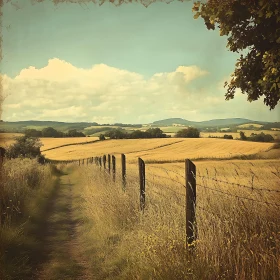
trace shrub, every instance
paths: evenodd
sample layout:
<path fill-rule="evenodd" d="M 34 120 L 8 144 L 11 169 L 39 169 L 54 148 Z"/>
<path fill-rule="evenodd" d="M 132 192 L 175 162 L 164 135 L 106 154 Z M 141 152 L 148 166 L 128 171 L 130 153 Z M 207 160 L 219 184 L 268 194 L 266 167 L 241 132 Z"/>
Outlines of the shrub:
<path fill-rule="evenodd" d="M 233 137 L 234 136 L 230 135 L 225 134 L 224 137 L 224 139 L 233 139 Z"/>
<path fill-rule="evenodd" d="M 29 159 L 36 158 L 40 158 L 41 163 L 43 159 L 43 157 L 41 153 L 40 148 L 42 145 L 39 138 L 33 137 L 22 136 L 16 138 L 16 142 L 8 147 L 7 151 L 6 152 L 6 156 L 11 159 L 12 158 L 31 158 Z"/>
<path fill-rule="evenodd" d="M 243 140 L 247 140 L 247 137 L 246 137 L 244 132 L 242 131 L 240 131 L 240 139 Z"/>
<path fill-rule="evenodd" d="M 198 138 L 200 137 L 200 133 L 199 130 L 193 127 L 188 127 L 190 128 L 179 130 L 175 135 L 175 137 L 180 138 Z"/>

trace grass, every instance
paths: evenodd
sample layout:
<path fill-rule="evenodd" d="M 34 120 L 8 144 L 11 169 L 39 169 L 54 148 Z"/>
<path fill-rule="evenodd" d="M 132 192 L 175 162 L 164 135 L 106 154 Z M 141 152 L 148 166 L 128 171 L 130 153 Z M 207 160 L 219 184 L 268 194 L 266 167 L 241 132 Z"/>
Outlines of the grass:
<path fill-rule="evenodd" d="M 56 176 L 57 169 L 51 165 L 43 166 L 39 165 L 35 160 L 24 159 L 6 160 L 1 171 L 0 196 L 0 215 L 1 219 L 0 238 L 0 279 L 31 279 L 32 269 L 38 261 L 43 258 L 40 252 L 43 240 L 40 239 L 41 234 L 44 230 L 44 224 L 42 222 L 47 214 L 47 209 L 48 201 L 52 196 L 55 190 Z"/>
<path fill-rule="evenodd" d="M 198 236 L 195 253 L 191 254 L 186 250 L 185 241 L 185 201 L 184 194 L 185 190 L 181 184 L 182 164 L 173 165 L 173 173 L 161 170 L 165 165 L 147 165 L 146 206 L 144 213 L 139 210 L 139 191 L 137 169 L 128 165 L 128 176 L 127 189 L 123 193 L 121 179 L 117 177 L 116 183 L 112 182 L 111 177 L 104 172 L 100 172 L 99 167 L 91 166 L 78 167 L 83 175 L 84 184 L 81 192 L 83 200 L 81 207 L 84 217 L 84 222 L 81 237 L 84 242 L 83 250 L 90 263 L 90 269 L 95 272 L 97 279 L 220 279 L 256 280 L 260 279 L 275 280 L 280 278 L 280 269 L 279 265 L 280 255 L 280 227 L 279 208 L 264 204 L 267 201 L 272 203 L 279 201 L 279 193 L 269 193 L 258 191 L 265 182 L 270 189 L 279 190 L 278 182 L 280 178 L 279 161 L 244 162 L 236 161 L 226 163 L 217 163 L 213 161 L 208 163 L 197 163 L 198 184 L 197 191 L 197 216 Z M 245 189 L 231 183 L 239 184 L 244 183 L 254 187 L 256 191 Z M 233 196 L 227 196 L 210 190 L 205 187 L 221 190 Z M 239 199 L 234 196 L 245 197 L 262 202 L 260 203 Z M 209 178 L 205 180 L 202 176 Z"/>

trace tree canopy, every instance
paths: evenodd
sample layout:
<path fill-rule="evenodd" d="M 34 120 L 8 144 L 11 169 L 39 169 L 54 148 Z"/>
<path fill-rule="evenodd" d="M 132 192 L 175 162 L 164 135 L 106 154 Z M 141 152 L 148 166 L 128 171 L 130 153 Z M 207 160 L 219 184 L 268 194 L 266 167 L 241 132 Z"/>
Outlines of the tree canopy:
<path fill-rule="evenodd" d="M 193 127 L 188 127 L 190 128 L 183 129 L 178 131 L 175 135 L 175 137 L 180 138 L 198 138 L 200 137 L 200 133 L 198 129 Z"/>
<path fill-rule="evenodd" d="M 19 136 L 21 137 L 17 137 L 15 143 L 14 143 L 8 147 L 6 154 L 8 158 L 16 158 L 20 157 L 27 158 L 31 158 L 42 157 L 41 153 L 40 148 L 42 145 L 39 138 L 33 137 L 23 136 Z"/>
<path fill-rule="evenodd" d="M 265 105 L 272 109 L 278 104 L 280 97 L 280 0 L 275 0 L 209 0 L 204 3 L 200 1 L 195 2 L 193 6 L 194 18 L 200 17 L 204 19 L 205 24 L 208 29 L 212 29 L 219 28 L 221 36 L 227 36 L 227 47 L 233 52 L 241 53 L 235 65 L 235 69 L 231 76 L 230 82 L 225 82 L 225 87 L 227 87 L 226 100 L 233 99 L 238 87 L 243 94 L 247 94 L 247 98 L 249 102 L 257 100 L 263 95 Z"/>

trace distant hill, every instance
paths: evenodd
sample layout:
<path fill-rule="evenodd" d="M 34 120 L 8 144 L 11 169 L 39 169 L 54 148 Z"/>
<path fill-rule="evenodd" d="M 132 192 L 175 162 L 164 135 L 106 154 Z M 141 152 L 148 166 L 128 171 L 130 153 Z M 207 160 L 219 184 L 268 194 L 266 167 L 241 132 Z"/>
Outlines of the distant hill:
<path fill-rule="evenodd" d="M 262 124 L 266 124 L 269 122 L 265 122 L 253 121 L 248 119 L 240 118 L 217 119 L 216 119 L 205 121 L 198 122 L 186 120 L 181 118 L 168 118 L 170 119 L 166 119 L 153 122 L 152 125 L 165 126 L 170 126 L 174 124 L 179 124 L 188 126 L 205 127 L 217 127 L 235 125 L 239 125 L 249 123 Z"/>
<path fill-rule="evenodd" d="M 23 132 L 25 129 L 32 128 L 39 130 L 41 130 L 46 127 L 52 127 L 60 131 L 67 131 L 71 129 L 75 129 L 81 132 L 84 128 L 92 126 L 96 126 L 99 125 L 95 122 L 73 122 L 69 123 L 65 122 L 47 121 L 34 121 L 32 120 L 30 121 L 7 122 L 1 122 L 0 125 L 0 130 L 3 131 L 3 130 L 9 132 Z"/>

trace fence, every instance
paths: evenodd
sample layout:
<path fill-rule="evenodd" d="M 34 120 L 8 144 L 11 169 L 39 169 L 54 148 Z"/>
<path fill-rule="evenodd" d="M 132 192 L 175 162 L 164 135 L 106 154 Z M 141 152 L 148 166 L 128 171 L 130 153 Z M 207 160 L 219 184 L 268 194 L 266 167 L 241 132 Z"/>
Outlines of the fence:
<path fill-rule="evenodd" d="M 242 201 L 249 201 L 253 203 L 263 204 L 263 205 L 280 209 L 280 204 L 277 202 L 268 201 L 257 199 L 251 197 L 234 194 L 228 191 L 212 187 L 206 184 L 199 184 L 196 179 L 213 181 L 215 183 L 221 183 L 236 188 L 241 188 L 251 192 L 276 194 L 280 195 L 280 189 L 270 189 L 263 186 L 257 188 L 252 185 L 250 186 L 238 183 L 222 180 L 208 176 L 204 176 L 197 174 L 195 165 L 191 160 L 187 159 L 185 161 L 185 172 L 184 176 L 176 171 L 154 166 L 152 167 L 165 170 L 167 174 L 172 173 L 177 177 L 179 177 L 185 183 L 175 182 L 185 189 L 183 196 L 185 200 L 185 204 L 182 206 L 185 208 L 186 226 L 186 243 L 190 249 L 193 243 L 196 239 L 197 228 L 196 215 L 197 209 L 211 215 L 216 215 L 211 211 L 197 204 L 197 187 L 201 189 L 205 189 L 209 191 L 214 195 L 219 195 L 232 197 Z M 56 164 L 57 163 L 75 163 L 80 166 L 94 164 L 111 176 L 113 181 L 116 182 L 116 156 L 108 154 L 98 157 L 93 157 L 77 160 L 63 161 L 47 160 L 47 162 Z M 138 158 L 138 169 L 139 191 L 139 200 L 140 210 L 144 212 L 146 204 L 146 197 L 147 193 L 145 184 L 150 182 L 146 177 L 146 163 L 140 158 Z M 127 183 L 127 173 L 126 156 L 121 154 L 120 172 L 123 191 L 126 191 Z M 177 195 L 183 195 L 166 185 L 162 186 Z M 158 176 L 161 179 L 170 179 L 170 177 Z M 0 166 L 2 162 L 2 158 L 0 158 Z"/>

